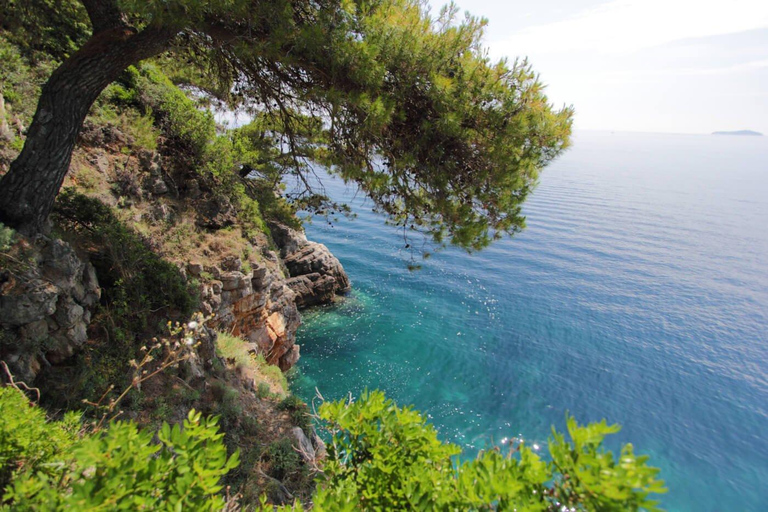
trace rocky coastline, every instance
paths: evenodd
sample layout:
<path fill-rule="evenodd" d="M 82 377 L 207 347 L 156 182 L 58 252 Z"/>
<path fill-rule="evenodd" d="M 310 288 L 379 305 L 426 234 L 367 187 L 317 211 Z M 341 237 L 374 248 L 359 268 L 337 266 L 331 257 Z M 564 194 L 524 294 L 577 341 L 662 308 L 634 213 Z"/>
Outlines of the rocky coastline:
<path fill-rule="evenodd" d="M 290 369 L 300 358 L 300 349 L 296 342 L 296 332 L 301 322 L 300 309 L 330 303 L 350 289 L 350 282 L 340 262 L 324 245 L 307 240 L 304 233 L 279 223 L 271 223 L 270 227 L 279 253 L 267 247 L 262 248 L 263 259 L 250 261 L 246 270 L 239 258 L 226 258 L 216 265 L 204 265 L 193 260 L 180 268 L 185 277 L 201 280 L 201 311 L 211 319 L 209 325 L 217 330 L 230 333 L 247 341 L 252 352 L 262 354 L 268 363 L 279 366 L 282 371 Z M 40 236 L 35 240 L 23 242 L 28 256 L 24 264 L 16 271 L 4 268 L 0 274 L 0 326 L 9 340 L 4 340 L 1 358 L 19 379 L 32 382 L 42 368 L 61 363 L 81 349 L 88 339 L 88 329 L 93 311 L 102 294 L 95 268 L 66 241 Z"/>

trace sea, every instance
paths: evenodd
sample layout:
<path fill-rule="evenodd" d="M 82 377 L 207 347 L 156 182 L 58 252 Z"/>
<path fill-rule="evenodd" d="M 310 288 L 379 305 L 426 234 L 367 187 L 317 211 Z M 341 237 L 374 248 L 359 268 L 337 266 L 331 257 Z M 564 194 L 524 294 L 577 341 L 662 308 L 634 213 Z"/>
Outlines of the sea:
<path fill-rule="evenodd" d="M 460 445 L 469 458 L 481 449 L 517 436 L 545 454 L 552 426 L 564 431 L 567 412 L 583 423 L 605 419 L 623 428 L 606 443 L 614 452 L 629 441 L 658 468 L 670 491 L 659 499 L 666 511 L 768 511 L 768 137 L 577 132 L 571 148 L 542 172 L 539 184 L 524 206 L 527 229 L 476 254 L 449 247 L 422 261 L 418 235 L 407 249 L 401 232 L 386 223 L 359 191 L 334 178 L 322 178 L 329 196 L 350 203 L 356 219 L 315 217 L 307 227 L 308 238 L 324 243 L 342 261 L 354 290 L 338 304 L 305 312 L 298 338 L 302 353 L 292 384 L 295 392 L 310 402 L 318 392 L 327 400 L 359 395 L 366 389 L 380 389 L 402 405 L 413 405 L 427 416 L 443 440 Z"/>

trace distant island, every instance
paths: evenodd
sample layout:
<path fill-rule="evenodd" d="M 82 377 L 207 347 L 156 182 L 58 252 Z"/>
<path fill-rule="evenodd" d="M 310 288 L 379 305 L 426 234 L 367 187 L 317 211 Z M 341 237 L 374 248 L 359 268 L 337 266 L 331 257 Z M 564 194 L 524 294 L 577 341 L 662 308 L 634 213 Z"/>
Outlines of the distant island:
<path fill-rule="evenodd" d="M 755 131 L 749 130 L 740 130 L 736 131 L 719 131 L 713 132 L 713 135 L 729 135 L 750 136 L 763 136 L 763 134 Z"/>

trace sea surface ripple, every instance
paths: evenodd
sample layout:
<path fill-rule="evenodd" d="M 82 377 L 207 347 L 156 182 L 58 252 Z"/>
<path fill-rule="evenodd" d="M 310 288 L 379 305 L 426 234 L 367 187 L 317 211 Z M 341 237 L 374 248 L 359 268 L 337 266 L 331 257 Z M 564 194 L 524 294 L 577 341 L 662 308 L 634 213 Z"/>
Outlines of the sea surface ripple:
<path fill-rule="evenodd" d="M 342 262 L 355 289 L 341 304 L 309 311 L 299 335 L 302 356 L 293 386 L 302 397 L 311 399 L 316 389 L 332 400 L 378 387 L 402 404 L 413 404 L 428 415 L 443 439 L 460 444 L 468 457 L 491 442 L 518 435 L 545 448 L 551 424 L 563 430 L 566 410 L 583 422 L 604 419 L 624 426 L 611 447 L 630 441 L 659 468 L 670 490 L 661 503 L 672 511 L 756 511 L 768 508 L 768 138 L 583 132 L 576 134 L 573 148 L 543 172 L 540 184 L 526 204 L 527 230 L 473 255 L 449 248 L 424 261 L 420 271 L 406 269 L 412 253 L 405 249 L 402 235 L 371 210 L 371 205 L 340 181 L 324 180 L 331 197 L 348 200 L 359 217 L 328 223 L 317 217 L 307 230 L 309 238 L 325 243 Z"/>

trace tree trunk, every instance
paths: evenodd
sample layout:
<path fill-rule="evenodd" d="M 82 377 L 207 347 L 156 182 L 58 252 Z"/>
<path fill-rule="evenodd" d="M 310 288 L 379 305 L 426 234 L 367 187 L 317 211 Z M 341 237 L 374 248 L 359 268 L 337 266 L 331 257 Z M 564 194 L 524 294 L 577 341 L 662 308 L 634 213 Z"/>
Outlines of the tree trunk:
<path fill-rule="evenodd" d="M 79 50 L 64 62 L 52 75 L 44 87 L 22 151 L 11 165 L 7 174 L 0 179 L 0 221 L 28 235 L 33 235 L 41 231 L 53 206 L 55 198 L 68 171 L 73 150 L 82 124 L 91 106 L 103 89 L 117 78 L 126 67 L 161 52 L 168 46 L 173 36 L 173 32 L 161 29 L 148 28 L 139 33 L 125 26 L 98 32 Z"/>

